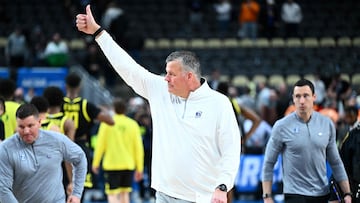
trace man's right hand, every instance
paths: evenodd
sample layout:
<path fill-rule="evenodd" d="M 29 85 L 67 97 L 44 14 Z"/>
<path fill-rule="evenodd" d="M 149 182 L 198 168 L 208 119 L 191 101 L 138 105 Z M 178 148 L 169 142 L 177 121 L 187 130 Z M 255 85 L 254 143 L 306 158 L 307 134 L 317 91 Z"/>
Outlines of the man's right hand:
<path fill-rule="evenodd" d="M 90 7 L 90 5 L 87 5 L 86 8 L 86 14 L 78 14 L 76 17 L 76 25 L 79 31 L 81 31 L 87 34 L 94 34 L 100 27 L 100 25 L 96 23 L 96 22 L 92 14 Z"/>

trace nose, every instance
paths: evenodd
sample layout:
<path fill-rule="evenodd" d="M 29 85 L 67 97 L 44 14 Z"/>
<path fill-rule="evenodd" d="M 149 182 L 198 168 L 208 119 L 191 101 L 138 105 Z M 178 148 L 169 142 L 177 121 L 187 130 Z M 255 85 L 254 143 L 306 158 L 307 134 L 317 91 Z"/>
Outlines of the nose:
<path fill-rule="evenodd" d="M 30 128 L 29 127 L 25 127 L 23 131 L 25 132 L 23 133 L 27 133 L 30 132 Z"/>
<path fill-rule="evenodd" d="M 166 74 L 164 80 L 165 78 L 165 81 L 169 82 L 170 80 L 168 74 Z"/>
<path fill-rule="evenodd" d="M 306 97 L 301 96 L 300 99 L 300 103 L 304 103 L 306 99 L 304 98 Z"/>

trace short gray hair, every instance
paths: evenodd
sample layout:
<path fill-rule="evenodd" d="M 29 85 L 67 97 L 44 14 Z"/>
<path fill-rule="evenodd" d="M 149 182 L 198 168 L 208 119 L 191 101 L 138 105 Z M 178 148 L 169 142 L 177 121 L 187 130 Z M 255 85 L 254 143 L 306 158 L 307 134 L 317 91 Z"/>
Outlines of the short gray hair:
<path fill-rule="evenodd" d="M 184 71 L 186 71 L 193 72 L 200 81 L 201 75 L 200 62 L 196 54 L 190 51 L 174 51 L 176 52 L 172 52 L 166 59 L 166 63 L 173 61 L 179 61 L 182 65 Z"/>

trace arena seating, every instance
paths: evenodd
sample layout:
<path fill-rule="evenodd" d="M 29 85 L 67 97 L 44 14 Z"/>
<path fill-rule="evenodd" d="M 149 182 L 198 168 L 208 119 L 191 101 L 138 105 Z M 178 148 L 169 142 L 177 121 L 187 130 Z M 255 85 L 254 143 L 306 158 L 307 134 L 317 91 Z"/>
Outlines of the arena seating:
<path fill-rule="evenodd" d="M 241 0 L 232 0 L 234 17 L 227 33 L 220 35 L 217 31 L 212 5 L 213 1 L 206 1 L 203 23 L 196 31 L 189 31 L 188 9 L 184 0 L 119 0 L 121 6 L 130 20 L 138 25 L 145 39 L 145 46 L 142 52 L 141 63 L 155 72 L 163 72 L 164 60 L 167 54 L 176 49 L 186 49 L 195 50 L 201 60 L 204 74 L 209 74 L 213 68 L 220 68 L 223 74 L 243 74 L 251 79 L 254 74 L 262 74 L 268 77 L 273 74 L 280 74 L 284 76 L 295 74 L 303 75 L 319 69 L 324 73 L 340 72 L 351 76 L 359 70 L 360 24 L 360 1 L 354 0 L 343 1 L 331 0 L 304 0 L 298 1 L 303 11 L 304 19 L 300 26 L 300 34 L 298 38 L 285 39 L 282 26 L 277 30 L 276 37 L 272 39 L 264 38 L 264 30 L 259 29 L 259 37 L 255 42 L 247 39 L 238 39 L 236 35 L 238 27 L 236 17 Z M 81 1 L 72 1 L 50 0 L 46 1 L 36 0 L 29 1 L 25 0 L 0 0 L 2 19 L 0 23 L 0 65 L 5 67 L 4 50 L 6 39 L 16 25 L 20 24 L 29 30 L 36 25 L 42 26 L 47 36 L 51 36 L 54 31 L 60 30 L 67 41 L 74 54 L 84 54 L 86 43 L 84 36 L 75 29 L 74 22 L 74 14 L 69 4 Z M 257 0 L 263 7 L 266 0 Z M 78 6 L 76 12 L 84 12 Z M 280 5 L 282 1 L 275 1 Z"/>

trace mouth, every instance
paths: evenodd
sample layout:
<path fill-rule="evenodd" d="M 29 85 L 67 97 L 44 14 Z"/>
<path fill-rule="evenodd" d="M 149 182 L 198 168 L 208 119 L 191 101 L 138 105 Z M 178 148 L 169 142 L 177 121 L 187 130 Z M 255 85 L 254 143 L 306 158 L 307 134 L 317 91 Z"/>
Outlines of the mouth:
<path fill-rule="evenodd" d="M 33 139 L 33 136 L 29 134 L 30 135 L 24 135 L 23 138 L 25 141 L 29 141 Z"/>

